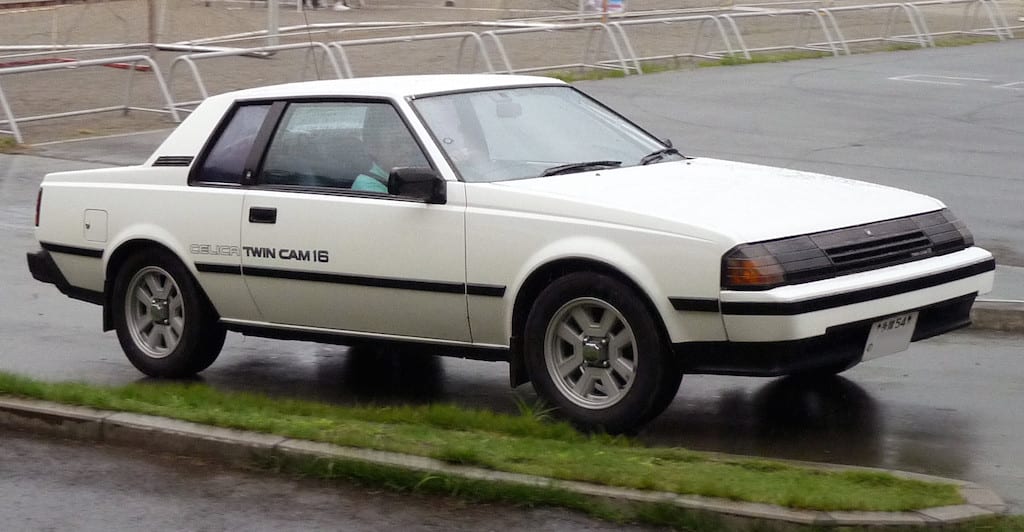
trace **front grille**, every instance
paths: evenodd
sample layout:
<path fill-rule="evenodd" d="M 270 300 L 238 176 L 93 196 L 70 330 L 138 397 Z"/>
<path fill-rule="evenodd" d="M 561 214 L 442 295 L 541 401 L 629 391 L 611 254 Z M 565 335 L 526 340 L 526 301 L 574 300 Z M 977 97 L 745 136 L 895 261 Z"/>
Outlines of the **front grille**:
<path fill-rule="evenodd" d="M 973 237 L 960 220 L 944 209 L 935 212 L 777 240 L 737 246 L 723 257 L 723 287 L 748 290 L 766 290 L 778 286 L 816 281 L 854 273 L 877 269 L 963 250 L 973 245 Z M 747 271 L 753 263 L 767 280 L 754 284 L 731 282 L 731 277 Z"/>
<path fill-rule="evenodd" d="M 840 275 L 875 269 L 910 261 L 932 255 L 933 243 L 913 218 L 905 218 L 812 235 L 811 239 L 823 251 L 833 264 L 835 275 Z"/>

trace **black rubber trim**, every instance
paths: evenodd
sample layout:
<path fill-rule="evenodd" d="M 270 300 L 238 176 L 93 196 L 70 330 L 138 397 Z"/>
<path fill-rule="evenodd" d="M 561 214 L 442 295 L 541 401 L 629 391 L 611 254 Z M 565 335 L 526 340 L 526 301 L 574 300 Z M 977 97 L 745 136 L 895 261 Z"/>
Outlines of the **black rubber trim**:
<path fill-rule="evenodd" d="M 379 339 L 352 335 L 344 332 L 312 332 L 282 326 L 278 327 L 221 323 L 228 330 L 249 336 L 285 340 L 311 341 L 320 343 L 350 346 L 367 346 L 385 348 L 389 351 L 399 351 L 403 354 L 420 355 L 432 355 L 465 358 L 475 360 L 500 362 L 510 360 L 510 352 L 508 348 L 477 347 L 466 345 L 453 345 L 435 344 L 410 340 L 401 340 Z"/>
<path fill-rule="evenodd" d="M 491 297 L 503 297 L 507 287 L 497 285 L 469 284 L 387 278 L 280 269 L 242 266 L 207 263 L 195 263 L 196 269 L 202 273 L 228 274 L 272 278 L 362 286 L 446 293 L 452 293 Z"/>
<path fill-rule="evenodd" d="M 506 289 L 506 286 L 475 284 L 468 284 L 466 288 L 466 293 L 469 295 L 478 296 L 499 297 L 503 297 Z"/>
<path fill-rule="evenodd" d="M 190 166 L 194 158 L 193 156 L 159 156 L 151 166 L 158 167 L 186 167 Z"/>
<path fill-rule="evenodd" d="M 797 315 L 875 300 L 933 287 L 967 278 L 994 270 L 995 266 L 994 258 L 979 263 L 929 276 L 891 284 L 840 294 L 802 301 L 787 303 L 743 302 L 721 302 L 722 313 L 728 315 L 783 316 Z"/>
<path fill-rule="evenodd" d="M 206 263 L 195 263 L 197 270 L 202 273 L 209 273 L 226 274 L 241 275 L 242 273 L 241 265 L 230 265 Z"/>
<path fill-rule="evenodd" d="M 873 323 L 893 315 L 889 314 L 828 328 L 824 335 L 803 339 L 773 342 L 690 342 L 673 344 L 672 348 L 686 373 L 771 377 L 831 368 L 837 371 L 861 362 L 866 341 Z M 977 293 L 972 293 L 923 307 L 904 310 L 899 313 L 918 311 L 919 315 L 911 341 L 915 342 L 971 325 L 970 314 Z"/>
<path fill-rule="evenodd" d="M 104 251 L 103 249 L 94 249 L 69 246 L 44 242 L 40 242 L 41 247 L 45 250 L 54 253 L 59 253 L 86 257 L 95 258 L 102 258 Z"/>
<path fill-rule="evenodd" d="M 669 300 L 675 310 L 680 311 L 703 312 L 712 312 L 716 313 L 720 311 L 719 301 L 717 299 L 695 298 L 670 297 Z"/>
<path fill-rule="evenodd" d="M 30 252 L 26 254 L 28 266 L 33 278 L 41 282 L 52 284 L 57 287 L 60 292 L 71 298 L 99 305 L 104 305 L 104 293 L 78 287 L 71 285 L 61 271 L 48 251 L 44 249 L 36 252 Z"/>

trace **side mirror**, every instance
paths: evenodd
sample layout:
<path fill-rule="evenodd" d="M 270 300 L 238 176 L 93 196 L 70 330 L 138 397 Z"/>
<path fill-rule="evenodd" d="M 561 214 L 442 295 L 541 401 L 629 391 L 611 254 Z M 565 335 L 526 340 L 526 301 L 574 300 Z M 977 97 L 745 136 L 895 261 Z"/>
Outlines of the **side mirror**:
<path fill-rule="evenodd" d="M 673 146 L 672 140 L 668 138 L 666 138 L 662 140 L 662 141 L 664 145 L 670 148 L 674 147 Z"/>
<path fill-rule="evenodd" d="M 423 167 L 400 167 L 392 169 L 388 181 L 388 194 L 421 199 L 428 203 L 445 204 L 447 200 L 447 183 L 434 169 Z"/>

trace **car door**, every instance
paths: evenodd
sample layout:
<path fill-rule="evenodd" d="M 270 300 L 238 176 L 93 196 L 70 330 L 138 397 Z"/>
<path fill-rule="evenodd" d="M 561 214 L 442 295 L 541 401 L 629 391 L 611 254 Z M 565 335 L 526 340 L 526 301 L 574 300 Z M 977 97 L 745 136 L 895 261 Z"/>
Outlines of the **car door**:
<path fill-rule="evenodd" d="M 430 167 L 428 159 L 393 104 L 383 100 L 282 101 L 275 105 L 277 125 L 269 135 L 264 156 L 253 166 L 244 202 L 241 236 L 243 276 L 264 320 L 276 324 L 334 330 L 372 336 L 420 338 L 462 342 L 470 341 L 465 289 L 464 226 L 465 202 L 461 184 L 449 181 L 447 203 L 438 205 L 387 193 L 387 174 L 393 167 Z"/>

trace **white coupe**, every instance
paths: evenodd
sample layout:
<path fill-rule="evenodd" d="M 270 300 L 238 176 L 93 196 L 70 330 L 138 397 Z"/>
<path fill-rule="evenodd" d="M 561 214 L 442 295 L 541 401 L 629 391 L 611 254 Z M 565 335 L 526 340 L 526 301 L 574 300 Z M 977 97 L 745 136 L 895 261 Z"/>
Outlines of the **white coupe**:
<path fill-rule="evenodd" d="M 218 357 L 227 331 L 266 337 L 418 347 L 439 354 L 509 362 L 512 385 L 531 381 L 540 396 L 578 426 L 612 432 L 633 431 L 663 411 L 674 398 L 684 372 L 759 376 L 835 374 L 867 359 L 905 350 L 909 343 L 968 325 L 974 298 L 992 287 L 994 261 L 959 220 L 936 199 L 883 186 L 796 171 L 687 156 L 571 86 L 552 79 L 525 76 L 451 75 L 352 79 L 289 84 L 233 92 L 208 98 L 140 166 L 55 173 L 46 176 L 38 193 L 36 231 L 42 249 L 27 256 L 32 275 L 71 297 L 102 305 L 104 330 L 114 329 L 129 360 L 148 376 L 175 377 L 201 372 Z"/>

